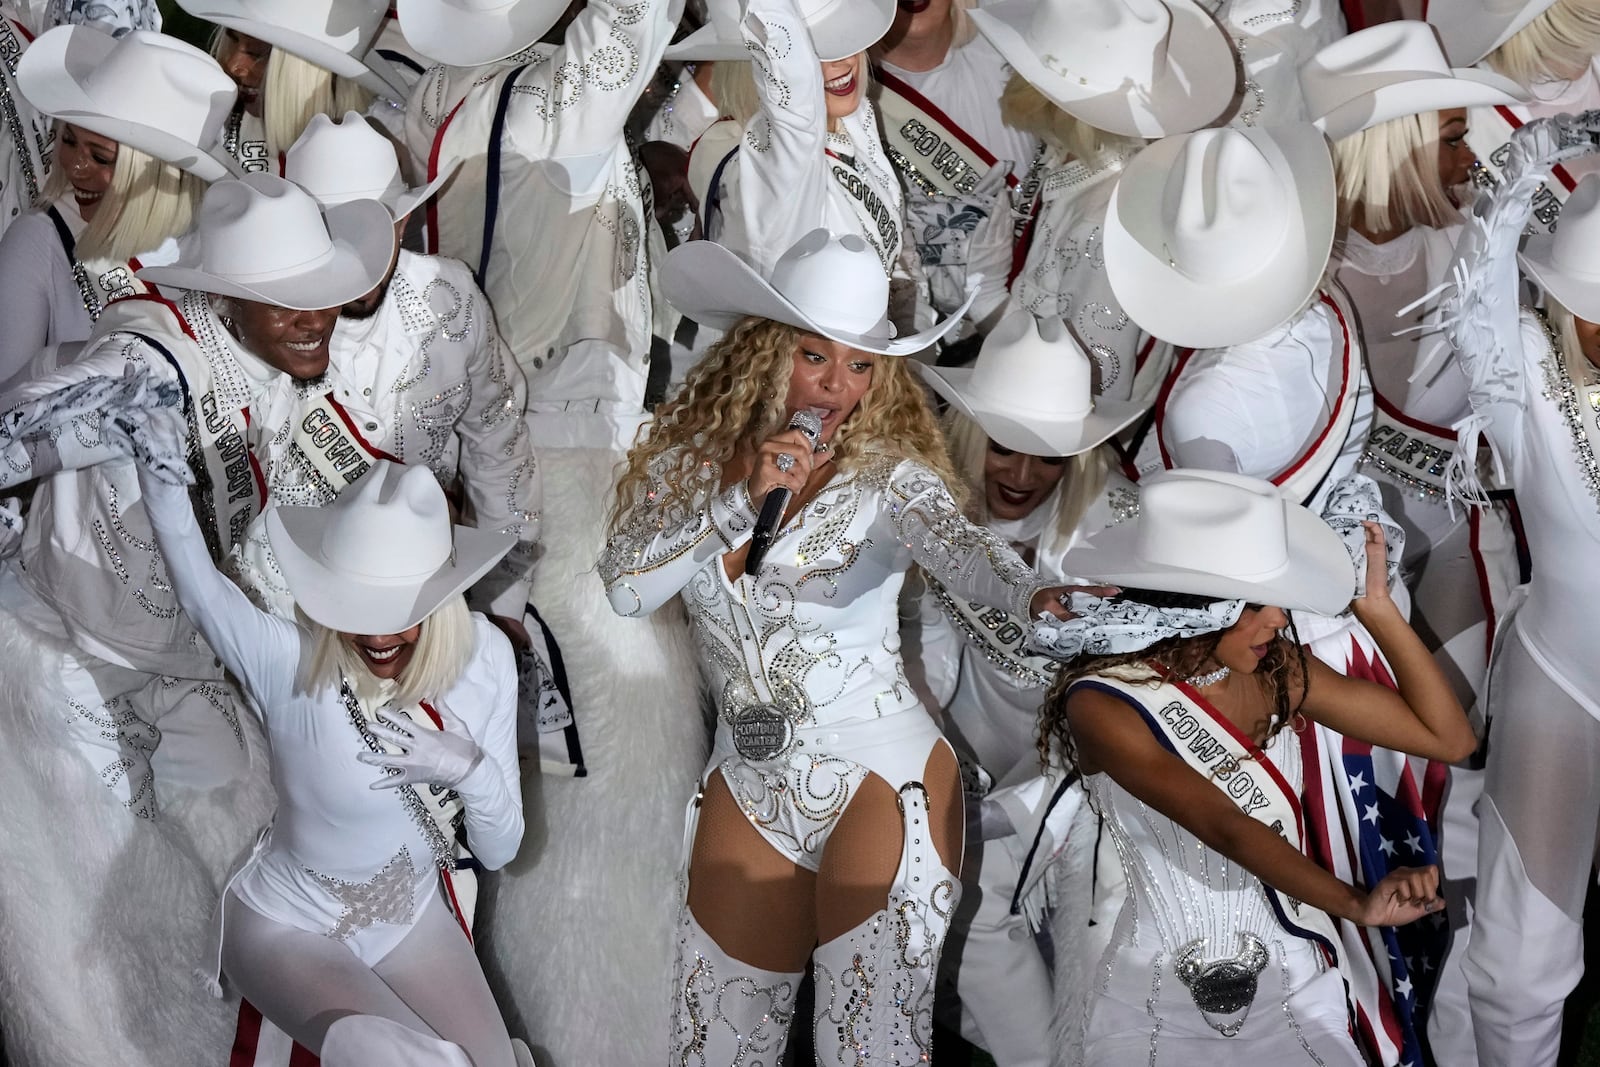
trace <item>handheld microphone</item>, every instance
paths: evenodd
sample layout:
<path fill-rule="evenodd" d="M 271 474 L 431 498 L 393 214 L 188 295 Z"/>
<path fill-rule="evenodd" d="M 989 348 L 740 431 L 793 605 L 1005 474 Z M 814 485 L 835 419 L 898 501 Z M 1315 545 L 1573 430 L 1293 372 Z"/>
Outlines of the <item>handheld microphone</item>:
<path fill-rule="evenodd" d="M 757 574 L 791 499 L 791 490 L 778 485 L 767 492 L 761 506 L 746 559 L 744 573 L 752 576 Z M 809 408 L 795 411 L 788 428 L 799 430 L 809 440 L 815 452 L 822 427 L 822 418 Z"/>

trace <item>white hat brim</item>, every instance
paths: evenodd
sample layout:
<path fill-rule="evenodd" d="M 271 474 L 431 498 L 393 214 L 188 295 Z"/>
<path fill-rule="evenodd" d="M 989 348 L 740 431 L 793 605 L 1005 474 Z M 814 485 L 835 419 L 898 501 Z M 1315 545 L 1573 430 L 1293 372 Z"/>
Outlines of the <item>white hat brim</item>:
<path fill-rule="evenodd" d="M 1431 0 L 1426 6 L 1427 21 L 1438 33 L 1443 50 L 1452 66 L 1464 67 L 1474 65 L 1553 5 L 1555 0 L 1530 0 L 1510 17 L 1497 20 L 1495 15 L 1487 11 L 1482 0 Z"/>
<path fill-rule="evenodd" d="M 756 317 L 784 323 L 862 351 L 891 356 L 911 355 L 935 343 L 957 325 L 977 294 L 970 292 L 962 306 L 946 319 L 931 328 L 909 336 L 886 339 L 847 332 L 818 323 L 782 295 L 735 253 L 714 241 L 702 240 L 682 244 L 668 253 L 662 286 L 669 303 L 685 316 L 701 324 L 727 332 L 745 317 Z"/>
<path fill-rule="evenodd" d="M 668 46 L 663 57 L 666 62 L 702 62 L 750 60 L 750 55 L 742 38 L 730 41 L 719 36 L 715 24 L 707 23 L 678 42 Z"/>
<path fill-rule="evenodd" d="M 400 584 L 372 582 L 328 567 L 320 560 L 323 535 L 331 515 L 328 508 L 277 506 L 266 512 L 268 539 L 295 604 L 312 620 L 337 632 L 361 635 L 399 634 L 422 622 L 449 598 L 466 590 L 498 562 L 517 541 L 510 535 L 457 525 L 452 528 L 454 551 L 445 564 L 421 581 Z"/>
<path fill-rule="evenodd" d="M 1168 53 L 1169 70 L 1153 86 L 1149 97 L 1141 97 L 1125 85 L 1110 89 L 1087 86 L 1054 72 L 1044 64 L 1028 38 L 1032 18 L 1041 0 L 999 0 L 967 12 L 973 23 L 1021 77 L 1060 108 L 1099 129 L 1120 135 L 1154 138 L 1195 130 L 1212 124 L 1225 113 L 1237 95 L 1237 75 L 1233 51 L 1225 33 L 1194 0 L 1164 0 L 1172 13 L 1173 21 Z"/>
<path fill-rule="evenodd" d="M 1265 580 L 1245 580 L 1187 568 L 1152 565 L 1137 556 L 1137 522 L 1107 528 L 1065 554 L 1060 564 L 1064 572 L 1085 580 L 1127 587 L 1232 599 L 1287 609 L 1304 610 L 1330 616 L 1340 614 L 1350 603 L 1355 587 L 1355 567 L 1340 537 L 1324 521 L 1304 507 L 1285 507 L 1289 561 L 1281 573 Z"/>
<path fill-rule="evenodd" d="M 449 66 L 472 67 L 500 61 L 525 49 L 538 41 L 555 25 L 568 7 L 567 0 L 516 0 L 493 12 L 472 12 L 456 6 L 445 0 L 396 0 L 395 9 L 402 33 L 408 44 L 423 56 Z"/>
<path fill-rule="evenodd" d="M 213 182 L 229 176 L 231 171 L 205 147 L 197 146 L 161 128 L 132 119 L 106 114 L 123 102 L 98 102 L 82 90 L 80 79 L 107 57 L 118 42 L 110 35 L 85 26 L 76 26 L 40 35 L 18 59 L 16 74 L 18 88 L 36 111 L 119 142 Z M 224 116 L 233 104 L 217 108 Z"/>
<path fill-rule="evenodd" d="M 408 189 L 393 198 L 393 202 L 383 201 L 396 222 L 408 216 L 434 196 L 453 176 L 462 161 L 458 158 L 452 160 L 447 168 L 425 185 Z"/>
<path fill-rule="evenodd" d="M 1429 76 L 1390 83 L 1338 106 L 1311 123 L 1336 141 L 1395 118 L 1455 108 L 1510 105 L 1526 102 L 1530 97 L 1516 82 L 1492 72 L 1470 68 L 1454 69 L 1451 77 Z"/>
<path fill-rule="evenodd" d="M 1183 145 L 1167 139 L 1146 147 L 1127 165 L 1111 195 L 1106 217 L 1103 242 L 1106 274 L 1122 308 L 1146 333 L 1179 346 L 1198 348 L 1222 347 L 1257 339 L 1291 319 L 1318 288 L 1330 255 L 1336 224 L 1335 178 L 1329 145 L 1321 133 L 1306 123 L 1298 126 L 1239 129 L 1267 152 L 1282 156 L 1281 173 L 1293 186 L 1300 207 L 1279 249 L 1248 273 L 1226 281 L 1190 277 L 1144 245 L 1129 227 L 1143 228 L 1160 219 L 1165 183 Z"/>
<path fill-rule="evenodd" d="M 806 21 L 813 48 L 821 62 L 830 62 L 844 59 L 867 50 L 883 38 L 893 24 L 896 6 L 895 0 L 844 0 L 819 19 Z M 749 60 L 751 56 L 742 38 L 730 39 L 720 36 L 714 23 L 708 22 L 677 43 L 668 47 L 663 57 L 666 61 L 693 62 Z"/>
<path fill-rule="evenodd" d="M 1552 262 L 1554 235 L 1541 234 L 1530 238 L 1518 258 L 1523 268 L 1542 288 L 1576 316 L 1590 322 L 1600 322 L 1600 274 L 1581 274 L 1564 270 Z"/>
<path fill-rule="evenodd" d="M 171 265 L 146 267 L 137 273 L 141 280 L 163 286 L 231 296 L 297 310 L 314 310 L 340 306 L 375 290 L 387 273 L 394 253 L 394 221 L 387 208 L 375 200 L 360 200 L 327 208 L 323 212 L 333 244 L 333 255 L 312 270 L 280 279 L 257 279 L 247 283 L 204 270 L 198 260 L 200 243 L 192 237 L 179 240 L 179 256 Z"/>
<path fill-rule="evenodd" d="M 334 74 L 357 82 L 375 93 L 394 99 L 405 100 L 409 94 L 407 87 L 386 60 L 381 63 L 382 71 L 325 40 L 309 36 L 233 8 L 228 10 L 208 10 L 204 0 L 182 5 L 191 16 L 264 41 Z"/>
<path fill-rule="evenodd" d="M 1034 456 L 1069 457 L 1088 451 L 1103 443 L 1136 419 L 1148 405 L 1096 398 L 1089 413 L 1081 417 L 1024 413 L 1004 408 L 971 393 L 970 386 L 975 370 L 971 367 L 942 367 L 919 362 L 916 366 L 930 386 L 964 415 L 974 421 L 990 439 L 1010 450 Z"/>

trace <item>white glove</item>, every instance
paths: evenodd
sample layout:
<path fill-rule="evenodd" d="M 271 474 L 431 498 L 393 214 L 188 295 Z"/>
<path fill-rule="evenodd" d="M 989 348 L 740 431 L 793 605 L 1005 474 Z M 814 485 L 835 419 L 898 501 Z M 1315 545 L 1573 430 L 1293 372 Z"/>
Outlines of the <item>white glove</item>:
<path fill-rule="evenodd" d="M 373 789 L 384 789 L 416 784 L 428 784 L 445 788 L 456 788 L 477 768 L 484 756 L 483 750 L 467 733 L 463 725 L 441 702 L 433 705 L 444 727 L 438 731 L 421 729 L 410 723 L 402 725 L 380 711 L 377 722 L 368 728 L 372 736 L 401 750 L 397 753 L 363 751 L 357 754 L 358 760 L 369 765 L 385 768 L 388 772 L 369 787 Z"/>
<path fill-rule="evenodd" d="M 149 478 L 171 485 L 186 486 L 194 484 L 195 477 L 187 461 L 187 421 L 179 408 L 173 407 L 153 407 L 138 412 L 109 414 L 106 420 L 106 436 L 132 458 Z"/>

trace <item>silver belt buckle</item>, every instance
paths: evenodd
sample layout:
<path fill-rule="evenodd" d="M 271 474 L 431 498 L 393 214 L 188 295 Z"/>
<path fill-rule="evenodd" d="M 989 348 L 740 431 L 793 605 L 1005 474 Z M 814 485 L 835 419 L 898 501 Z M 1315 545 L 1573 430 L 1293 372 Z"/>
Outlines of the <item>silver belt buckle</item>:
<path fill-rule="evenodd" d="M 1201 957 L 1210 939 L 1199 938 L 1183 946 L 1176 955 L 1175 968 L 1178 977 L 1188 989 L 1196 1005 L 1211 1027 L 1227 1037 L 1235 1037 L 1242 1027 L 1255 998 L 1260 974 L 1270 959 L 1266 947 L 1254 934 L 1240 932 L 1238 936 L 1239 950 L 1236 955 L 1206 962 Z M 1239 1015 L 1237 1019 L 1221 1023 L 1213 1017 Z"/>
<path fill-rule="evenodd" d="M 770 761 L 784 754 L 794 741 L 794 729 L 791 720 L 780 707 L 770 704 L 758 704 L 746 707 L 733 715 L 731 725 L 734 746 L 739 756 L 752 761 Z"/>

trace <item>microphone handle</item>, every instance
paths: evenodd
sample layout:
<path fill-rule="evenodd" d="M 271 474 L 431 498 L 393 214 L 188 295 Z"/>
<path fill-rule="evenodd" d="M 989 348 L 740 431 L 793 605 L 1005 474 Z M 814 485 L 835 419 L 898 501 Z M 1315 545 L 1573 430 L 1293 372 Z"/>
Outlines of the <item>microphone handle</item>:
<path fill-rule="evenodd" d="M 791 491 L 786 487 L 778 486 L 769 490 L 764 499 L 753 533 L 746 559 L 744 573 L 753 577 L 758 573 L 791 498 Z"/>

